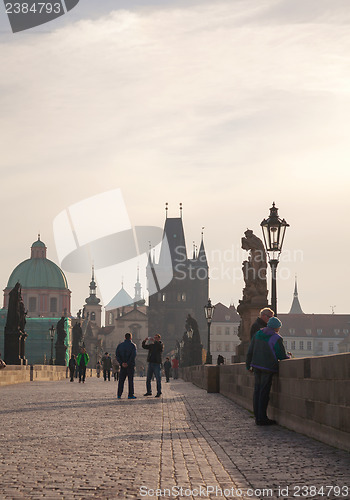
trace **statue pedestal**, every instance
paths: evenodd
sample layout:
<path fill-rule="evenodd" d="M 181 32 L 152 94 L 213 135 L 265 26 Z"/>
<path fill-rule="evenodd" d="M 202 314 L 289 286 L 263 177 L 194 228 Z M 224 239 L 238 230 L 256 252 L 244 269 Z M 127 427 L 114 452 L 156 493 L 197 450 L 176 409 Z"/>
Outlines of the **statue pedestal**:
<path fill-rule="evenodd" d="M 5 328 L 4 341 L 4 359 L 7 365 L 20 365 L 27 364 L 26 361 L 27 361 L 24 357 L 24 344 L 26 335 L 19 331 L 10 331 Z"/>
<path fill-rule="evenodd" d="M 67 348 L 66 345 L 62 344 L 57 344 L 57 342 L 55 346 L 56 354 L 55 365 L 64 366 L 66 366 L 66 352 Z"/>
<path fill-rule="evenodd" d="M 254 299 L 249 302 L 244 301 L 240 301 L 237 311 L 241 317 L 241 321 L 239 329 L 239 338 L 241 339 L 241 343 L 237 347 L 236 351 L 237 353 L 234 357 L 234 363 L 240 363 L 246 361 L 246 357 L 251 339 L 250 338 L 250 330 L 252 325 L 255 321 L 259 315 L 260 310 L 268 306 L 267 301 L 264 297 L 254 297 Z"/>

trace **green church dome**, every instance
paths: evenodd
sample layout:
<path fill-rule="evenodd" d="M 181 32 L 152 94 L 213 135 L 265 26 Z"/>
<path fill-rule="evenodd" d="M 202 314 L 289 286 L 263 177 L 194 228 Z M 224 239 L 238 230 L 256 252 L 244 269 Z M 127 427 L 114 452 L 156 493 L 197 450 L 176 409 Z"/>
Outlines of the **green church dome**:
<path fill-rule="evenodd" d="M 68 289 L 68 285 L 64 272 L 53 262 L 46 258 L 46 245 L 39 239 L 31 246 L 31 258 L 24 261 L 17 266 L 12 272 L 8 281 L 7 288 L 13 288 L 19 280 L 22 287 L 28 289 L 39 288 Z"/>

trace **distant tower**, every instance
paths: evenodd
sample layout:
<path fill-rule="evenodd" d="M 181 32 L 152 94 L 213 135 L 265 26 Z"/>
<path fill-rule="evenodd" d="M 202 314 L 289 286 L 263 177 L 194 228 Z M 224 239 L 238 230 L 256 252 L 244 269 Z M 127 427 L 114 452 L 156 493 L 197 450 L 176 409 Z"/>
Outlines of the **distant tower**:
<path fill-rule="evenodd" d="M 289 312 L 289 314 L 304 314 L 304 312 L 303 312 L 298 298 L 297 283 L 297 279 L 295 276 L 295 286 L 294 291 L 293 300 L 291 308 Z"/>
<path fill-rule="evenodd" d="M 92 266 L 92 276 L 90 284 L 90 293 L 89 297 L 85 299 L 84 309 L 85 313 L 89 313 L 89 320 L 94 323 L 99 327 L 101 327 L 101 311 L 102 307 L 100 304 L 100 299 L 96 295 L 96 290 L 97 286 L 94 277 L 94 266 Z"/>
<path fill-rule="evenodd" d="M 208 300 L 208 264 L 204 247 L 203 234 L 198 255 L 193 254 L 193 258 L 188 258 L 186 248 L 182 214 L 182 204 L 180 204 L 180 217 L 170 218 L 168 214 L 168 209 L 166 205 L 166 217 L 164 227 L 164 233 L 166 237 L 172 262 L 173 278 L 162 290 L 158 287 L 158 292 L 149 296 L 149 332 L 151 336 L 157 332 L 161 334 L 165 345 L 165 351 L 169 352 L 176 347 L 176 340 L 180 341 L 184 333 L 186 319 L 189 313 L 197 321 L 202 342 L 205 343 L 207 327 L 204 312 L 204 307 Z M 167 251 L 163 242 L 157 264 L 150 254 L 146 271 L 147 275 L 148 287 L 160 277 L 164 271 L 165 255 Z"/>
<path fill-rule="evenodd" d="M 137 280 L 134 287 L 135 291 L 135 295 L 133 301 L 135 303 L 142 301 L 141 291 L 142 287 L 140 282 L 139 279 L 139 267 L 138 265 L 137 272 Z"/>

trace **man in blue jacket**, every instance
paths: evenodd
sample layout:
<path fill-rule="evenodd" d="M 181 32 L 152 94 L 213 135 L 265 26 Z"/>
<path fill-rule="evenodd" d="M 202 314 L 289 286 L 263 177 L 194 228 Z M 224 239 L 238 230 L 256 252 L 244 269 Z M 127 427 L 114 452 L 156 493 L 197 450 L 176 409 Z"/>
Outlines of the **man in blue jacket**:
<path fill-rule="evenodd" d="M 257 425 L 269 425 L 276 424 L 276 420 L 272 420 L 267 417 L 267 409 L 272 382 L 273 375 L 278 372 L 279 365 L 277 361 L 289 358 L 285 350 L 282 337 L 278 333 L 282 325 L 281 321 L 276 317 L 271 317 L 268 322 L 266 327 L 261 329 L 254 335 L 249 347 L 246 360 L 246 366 L 248 370 L 253 370 L 255 378 L 255 383 L 253 400 L 253 404 L 255 419 Z"/>
<path fill-rule="evenodd" d="M 124 384 L 126 377 L 128 377 L 128 399 L 137 399 L 134 395 L 134 377 L 135 361 L 137 349 L 135 344 L 131 341 L 132 337 L 131 333 L 126 333 L 124 342 L 120 343 L 117 347 L 116 352 L 116 357 L 120 366 L 120 372 L 119 377 L 117 397 L 120 399 L 123 392 Z"/>

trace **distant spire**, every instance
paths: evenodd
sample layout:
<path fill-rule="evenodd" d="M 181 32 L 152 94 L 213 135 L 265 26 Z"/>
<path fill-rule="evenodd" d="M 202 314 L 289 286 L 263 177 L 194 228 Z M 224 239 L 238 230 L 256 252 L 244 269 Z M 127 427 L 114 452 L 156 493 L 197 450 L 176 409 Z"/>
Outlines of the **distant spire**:
<path fill-rule="evenodd" d="M 304 312 L 303 312 L 298 298 L 297 283 L 297 276 L 295 276 L 295 285 L 293 297 L 293 300 L 291 308 L 289 312 L 289 314 L 304 314 Z"/>
<path fill-rule="evenodd" d="M 180 203 L 180 218 L 182 218 L 182 203 Z"/>
<path fill-rule="evenodd" d="M 197 257 L 199 266 L 204 268 L 208 268 L 208 264 L 205 250 L 204 243 L 203 233 L 204 227 L 202 227 L 201 238 L 201 243 L 199 251 Z"/>
<path fill-rule="evenodd" d="M 135 289 L 134 303 L 138 302 L 138 301 L 142 300 L 141 291 L 141 284 L 139 280 L 139 264 L 137 267 L 137 281 L 135 284 L 134 291 Z"/>
<path fill-rule="evenodd" d="M 193 260 L 197 259 L 196 258 L 196 248 L 195 241 L 193 241 Z"/>
<path fill-rule="evenodd" d="M 89 297 L 85 299 L 86 304 L 91 305 L 95 305 L 99 304 L 100 300 L 100 299 L 97 298 L 96 293 L 97 286 L 95 281 L 94 274 L 94 265 L 92 265 L 92 275 L 90 284 L 89 289 L 90 289 L 90 293 Z"/>
<path fill-rule="evenodd" d="M 166 202 L 165 204 L 166 218 L 167 220 L 168 212 L 168 203 Z"/>

